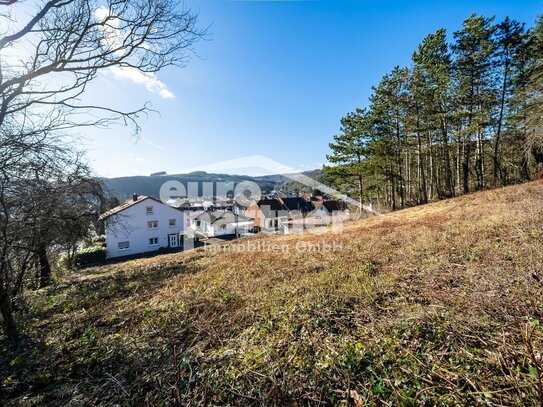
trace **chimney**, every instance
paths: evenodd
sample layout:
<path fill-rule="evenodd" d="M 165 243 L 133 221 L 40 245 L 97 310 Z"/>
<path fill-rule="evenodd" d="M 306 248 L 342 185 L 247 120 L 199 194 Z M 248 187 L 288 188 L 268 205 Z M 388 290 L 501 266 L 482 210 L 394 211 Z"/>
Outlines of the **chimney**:
<path fill-rule="evenodd" d="M 138 199 L 138 194 L 134 193 L 133 196 L 133 200 L 135 203 Z"/>

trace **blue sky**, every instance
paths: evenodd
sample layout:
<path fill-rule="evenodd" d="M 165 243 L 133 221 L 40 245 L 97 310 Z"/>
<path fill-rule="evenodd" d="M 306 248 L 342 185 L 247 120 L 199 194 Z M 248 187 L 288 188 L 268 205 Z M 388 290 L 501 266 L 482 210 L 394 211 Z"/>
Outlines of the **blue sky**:
<path fill-rule="evenodd" d="M 412 52 L 425 35 L 445 26 L 450 36 L 472 12 L 504 19 L 506 15 L 530 25 L 543 10 L 543 1 L 417 1 L 357 0 L 272 1 L 186 0 L 186 5 L 199 12 L 201 26 L 211 25 L 208 41 L 197 43 L 198 56 L 184 69 L 172 68 L 158 74 L 158 79 L 175 97 L 165 98 L 140 83 L 117 77 L 112 73 L 101 75 L 89 92 L 88 99 L 126 109 L 138 107 L 147 101 L 160 112 L 142 120 L 142 137 L 136 141 L 125 127 L 117 126 L 104 130 L 93 129 L 82 132 L 81 146 L 89 150 L 89 160 L 97 174 L 103 176 L 145 175 L 159 171 L 174 173 L 202 168 L 220 170 L 208 165 L 245 156 L 263 155 L 299 170 L 318 168 L 324 162 L 332 136 L 337 133 L 340 119 L 347 112 L 366 105 L 373 85 L 396 65 L 409 65 Z"/>

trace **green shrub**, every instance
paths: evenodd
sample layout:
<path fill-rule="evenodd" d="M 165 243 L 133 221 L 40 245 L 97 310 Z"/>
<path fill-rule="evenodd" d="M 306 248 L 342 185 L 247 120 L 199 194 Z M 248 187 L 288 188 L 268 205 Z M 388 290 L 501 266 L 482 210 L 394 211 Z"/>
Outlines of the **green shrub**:
<path fill-rule="evenodd" d="M 67 271 L 71 269 L 72 268 L 70 262 L 70 256 L 67 254 L 69 253 L 63 253 L 59 256 L 58 261 L 58 268 L 63 269 L 61 270 Z"/>
<path fill-rule="evenodd" d="M 106 239 L 105 235 L 99 235 L 91 238 L 87 240 L 83 243 L 83 247 L 86 248 L 93 248 L 97 246 L 100 246 L 105 243 Z"/>
<path fill-rule="evenodd" d="M 107 252 L 106 248 L 98 246 L 94 246 L 92 247 L 84 248 L 80 250 L 76 253 L 75 260 L 76 264 L 81 265 L 86 265 L 94 263 L 99 263 L 104 261 L 107 257 Z"/>

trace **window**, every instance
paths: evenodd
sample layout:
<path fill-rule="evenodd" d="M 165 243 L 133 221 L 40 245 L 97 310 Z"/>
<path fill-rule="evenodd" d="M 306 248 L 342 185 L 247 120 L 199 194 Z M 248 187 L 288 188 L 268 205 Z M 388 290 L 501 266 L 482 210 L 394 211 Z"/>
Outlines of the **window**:
<path fill-rule="evenodd" d="M 118 249 L 121 250 L 128 250 L 130 247 L 130 242 L 128 241 L 124 241 L 122 242 L 118 242 Z"/>
<path fill-rule="evenodd" d="M 199 221 L 196 221 L 196 226 L 199 227 L 201 226 L 201 221 L 197 220 Z"/>
<path fill-rule="evenodd" d="M 154 237 L 149 239 L 149 244 L 150 246 L 154 246 L 158 245 L 158 237 Z"/>
<path fill-rule="evenodd" d="M 146 214 L 148 215 L 152 215 L 153 213 L 153 206 L 146 206 Z"/>
<path fill-rule="evenodd" d="M 171 227 L 175 227 L 176 225 L 176 219 L 169 219 L 169 226 Z"/>
<path fill-rule="evenodd" d="M 158 221 L 148 221 L 148 229 L 154 229 L 158 228 Z"/>

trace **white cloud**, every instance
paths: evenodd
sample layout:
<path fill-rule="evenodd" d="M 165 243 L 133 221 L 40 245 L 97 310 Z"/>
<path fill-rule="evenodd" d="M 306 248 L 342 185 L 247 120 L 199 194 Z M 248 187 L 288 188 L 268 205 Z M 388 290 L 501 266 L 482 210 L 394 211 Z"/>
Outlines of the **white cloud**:
<path fill-rule="evenodd" d="M 158 93 L 163 98 L 168 99 L 176 97 L 167 87 L 163 82 L 159 80 L 155 74 L 151 73 L 145 73 L 131 67 L 111 67 L 110 70 L 112 72 L 116 79 L 126 79 L 138 84 L 143 84 L 149 92 Z"/>
<path fill-rule="evenodd" d="M 117 79 L 126 79 L 138 84 L 143 84 L 149 92 L 158 93 L 162 98 L 169 99 L 176 97 L 167 87 L 164 83 L 157 78 L 156 74 L 142 72 L 135 68 L 131 67 L 123 67 L 115 66 L 108 68 Z M 98 21 L 103 21 L 108 18 L 110 18 L 107 24 L 102 27 L 104 37 L 105 45 L 112 49 L 120 48 L 116 53 L 121 56 L 125 53 L 121 47 L 124 37 L 123 31 L 119 29 L 119 19 L 111 14 L 111 10 L 102 6 L 95 11 L 95 16 Z M 149 47 L 145 43 L 143 48 Z"/>

